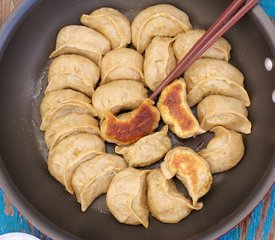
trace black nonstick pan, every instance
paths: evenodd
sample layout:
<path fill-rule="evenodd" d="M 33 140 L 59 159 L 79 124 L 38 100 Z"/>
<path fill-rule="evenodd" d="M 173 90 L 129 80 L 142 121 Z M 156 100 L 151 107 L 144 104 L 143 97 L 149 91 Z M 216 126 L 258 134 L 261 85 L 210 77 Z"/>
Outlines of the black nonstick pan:
<path fill-rule="evenodd" d="M 163 2 L 159 0 L 47 0 L 27 0 L 19 7 L 2 29 L 0 37 L 0 184 L 10 199 L 33 224 L 54 239 L 140 239 L 147 240 L 156 239 L 160 240 L 169 239 L 173 240 L 184 239 L 215 239 L 240 222 L 256 205 L 268 190 L 275 178 L 275 104 L 272 100 L 272 93 L 275 89 L 275 69 L 268 72 L 264 65 L 265 58 L 270 58 L 275 65 L 275 29 L 261 8 L 257 6 L 224 36 L 231 42 L 233 47 L 231 63 L 237 66 L 245 75 L 245 84 L 252 101 L 249 111 L 249 117 L 253 124 L 252 134 L 245 137 L 246 150 L 245 157 L 238 166 L 228 172 L 215 175 L 212 189 L 203 199 L 204 209 L 194 212 L 186 219 L 177 224 L 163 224 L 150 217 L 150 227 L 146 230 L 140 226 L 130 226 L 119 224 L 108 212 L 104 203 L 104 196 L 99 199 L 83 215 L 74 197 L 67 193 L 62 186 L 49 175 L 46 162 L 47 154 L 39 127 L 40 122 L 39 107 L 47 79 L 48 56 L 54 48 L 56 35 L 62 26 L 72 24 L 79 24 L 80 15 L 104 6 L 116 7 L 131 19 L 141 10 L 148 6 Z M 225 0 L 168 0 L 164 3 L 170 3 L 187 12 L 194 26 L 201 28 L 208 28 L 231 1 Z M 185 140 L 176 144 L 189 145 Z"/>

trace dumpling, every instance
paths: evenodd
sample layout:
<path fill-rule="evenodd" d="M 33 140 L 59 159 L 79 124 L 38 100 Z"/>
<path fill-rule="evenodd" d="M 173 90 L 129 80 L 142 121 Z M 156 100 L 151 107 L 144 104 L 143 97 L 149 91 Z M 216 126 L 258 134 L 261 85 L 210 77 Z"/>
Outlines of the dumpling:
<path fill-rule="evenodd" d="M 172 146 L 170 138 L 167 135 L 168 131 L 168 127 L 164 126 L 160 132 L 157 132 L 142 138 L 135 143 L 129 146 L 116 146 L 115 152 L 122 155 L 130 167 L 141 167 L 148 166 L 158 161 L 165 156 L 166 153 L 170 150 Z"/>
<path fill-rule="evenodd" d="M 204 204 L 201 203 L 197 203 L 196 206 L 193 206 L 190 200 L 186 198 L 183 194 L 178 191 L 175 184 L 172 179 L 166 179 L 163 175 L 160 169 L 153 169 L 147 176 L 148 194 L 148 204 L 149 210 L 154 217 L 160 221 L 166 223 L 177 223 L 188 216 L 192 210 L 200 210 Z"/>
<path fill-rule="evenodd" d="M 56 49 L 50 56 L 50 58 L 59 56 L 65 54 L 75 54 L 83 56 L 88 58 L 98 65 L 100 65 L 101 60 L 103 55 L 104 55 L 111 50 L 111 46 L 109 40 L 107 39 L 101 34 L 94 30 L 84 26 L 73 25 L 69 25 L 64 27 L 59 31 L 56 42 Z"/>
<path fill-rule="evenodd" d="M 201 134 L 205 132 L 205 131 L 201 129 L 199 124 L 192 112 L 186 101 L 186 87 L 183 79 L 181 78 L 176 80 L 166 87 L 162 92 L 158 101 L 157 106 L 160 111 L 163 120 L 169 127 L 169 129 L 179 137 L 182 138 L 187 138 Z"/>
<path fill-rule="evenodd" d="M 96 30 L 105 36 L 110 42 L 113 49 L 118 48 L 125 47 L 131 43 L 131 32 L 130 23 L 128 19 L 121 13 L 117 10 L 112 8 L 104 7 L 94 11 L 89 15 L 82 15 L 80 20 L 82 24 L 87 26 Z"/>
<path fill-rule="evenodd" d="M 157 88 L 171 71 L 176 67 L 176 61 L 171 44 L 173 43 L 174 39 L 166 37 L 155 37 L 151 42 L 147 48 L 145 53 L 144 64 L 144 78 L 145 82 L 149 88 L 153 91 L 157 89 Z"/>
<path fill-rule="evenodd" d="M 52 122 L 59 118 L 69 114 L 72 113 L 87 114 L 93 117 L 97 116 L 97 112 L 96 111 L 92 106 L 92 105 L 88 103 L 83 101 L 73 100 L 69 100 L 60 103 L 49 109 L 45 115 L 43 116 L 41 125 L 40 126 L 40 130 L 44 131 L 47 129 L 51 122 Z"/>
<path fill-rule="evenodd" d="M 143 84 L 135 81 L 127 80 L 120 80 L 118 81 L 112 82 L 105 84 L 101 86 L 96 89 L 93 95 L 92 100 L 93 105 L 97 111 L 100 118 L 101 118 L 109 111 L 115 114 L 122 110 L 131 110 L 137 108 L 147 96 L 147 91 Z"/>
<path fill-rule="evenodd" d="M 102 194 L 107 192 L 109 186 L 114 175 L 122 170 L 127 168 L 126 164 L 122 158 L 116 155 L 103 153 L 94 157 L 89 160 L 84 162 L 79 165 L 73 174 L 72 181 L 72 185 L 76 195 L 78 201 L 81 205 L 81 210 L 84 212 L 92 203 L 96 198 Z"/>
<path fill-rule="evenodd" d="M 225 127 L 218 126 L 210 130 L 215 133 L 215 138 L 211 139 L 206 148 L 199 151 L 199 153 L 208 163 L 212 174 L 213 173 L 217 173 L 226 171 L 232 168 L 238 164 L 242 158 L 244 154 L 245 150 L 242 135 L 234 131 L 228 130 Z"/>
<path fill-rule="evenodd" d="M 110 82 L 123 79 L 135 80 L 143 83 L 143 56 L 133 49 L 125 48 L 121 48 L 119 49 L 111 51 L 103 57 L 101 67 L 101 80 L 100 84 L 104 84 Z"/>
<path fill-rule="evenodd" d="M 156 107 L 153 106 L 154 102 L 150 99 L 145 99 L 141 105 L 136 109 L 129 113 L 119 115 L 118 117 L 114 116 L 111 112 L 108 112 L 103 120 L 100 125 L 100 129 L 103 139 L 109 142 L 114 143 L 118 145 L 128 145 L 133 143 L 137 141 L 143 137 L 153 132 L 158 126 L 160 119 L 160 114 Z"/>
<path fill-rule="evenodd" d="M 211 95 L 222 95 L 236 98 L 243 102 L 246 106 L 250 106 L 250 100 L 248 95 L 246 91 L 243 87 L 244 76 L 239 70 L 232 65 L 224 61 L 211 59 L 199 59 L 189 67 L 186 71 L 184 75 L 187 87 L 188 92 L 187 97 L 187 101 L 190 106 L 193 106 L 200 102 L 204 97 Z"/>
<path fill-rule="evenodd" d="M 45 132 L 45 141 L 48 148 L 48 149 L 52 149 L 56 144 L 66 137 L 73 134 L 80 133 L 87 133 L 94 134 L 100 136 L 100 133 L 97 120 L 87 114 L 70 113 L 70 114 L 61 117 L 51 122 Z"/>
<path fill-rule="evenodd" d="M 63 55 L 58 57 L 51 63 L 48 74 L 48 85 L 45 91 L 46 95 L 49 92 L 62 89 L 66 89 L 70 88 L 81 92 L 91 97 L 94 91 L 95 86 L 98 81 L 100 76 L 100 72 L 98 66 L 93 62 L 87 58 L 80 56 L 71 54 L 73 55 Z"/>
<path fill-rule="evenodd" d="M 142 54 L 145 50 L 154 36 L 174 37 L 179 34 L 188 30 L 192 29 L 189 19 L 188 15 L 174 6 L 167 4 L 159 4 L 147 8 L 142 11 L 137 15 L 133 21 L 131 26 L 132 34 L 132 43 L 135 48 Z"/>
<path fill-rule="evenodd" d="M 105 152 L 105 147 L 104 143 L 101 138 L 95 135 L 84 133 L 73 135 L 67 137 L 58 143 L 53 149 L 49 151 L 48 164 L 48 169 L 51 175 L 62 184 L 63 184 L 68 192 L 72 194 L 75 192 L 72 186 L 72 177 L 75 170 L 81 163 L 86 161 L 97 155 Z"/>
<path fill-rule="evenodd" d="M 54 108 L 57 105 L 61 103 L 63 103 L 67 101 L 72 101 L 74 100 L 89 103 L 91 103 L 91 99 L 83 94 L 73 90 L 69 89 L 66 89 L 62 90 L 58 90 L 51 92 L 47 93 L 43 98 L 40 107 L 40 114 L 42 119 L 50 109 Z"/>
<path fill-rule="evenodd" d="M 148 172 L 148 170 L 139 170 L 132 168 L 128 168 L 115 175 L 111 183 L 107 192 L 106 199 L 107 206 L 114 217 L 121 223 L 133 225 L 137 225 L 142 224 L 147 229 L 149 224 L 148 220 L 149 210 L 148 211 L 146 192 L 147 189 L 146 184 L 146 175 Z"/>
<path fill-rule="evenodd" d="M 187 189 L 189 194 L 193 201 L 193 206 L 197 206 L 196 205 L 199 199 L 203 196 L 209 191 L 212 184 L 212 176 L 209 167 L 208 163 L 199 155 L 189 148 L 185 147 L 176 147 L 168 152 L 165 157 L 164 161 L 161 165 L 162 172 L 166 179 L 170 179 L 175 176 L 182 182 Z"/>
<path fill-rule="evenodd" d="M 179 61 L 187 54 L 200 38 L 204 35 L 205 31 L 203 30 L 191 30 L 184 33 L 182 33 L 177 36 L 175 41 L 173 45 L 173 49 L 177 59 Z M 202 56 L 203 58 L 218 59 L 226 61 L 230 59 L 231 44 L 226 40 L 227 39 L 221 38 L 215 42 Z"/>
<path fill-rule="evenodd" d="M 239 100 L 235 98 L 218 95 L 210 95 L 202 100 L 197 107 L 197 113 L 200 124 L 203 129 L 207 131 L 211 129 L 216 126 L 222 126 L 228 129 L 236 131 L 242 133 L 247 134 L 251 134 L 251 122 L 247 119 L 248 112 L 244 104 Z"/>

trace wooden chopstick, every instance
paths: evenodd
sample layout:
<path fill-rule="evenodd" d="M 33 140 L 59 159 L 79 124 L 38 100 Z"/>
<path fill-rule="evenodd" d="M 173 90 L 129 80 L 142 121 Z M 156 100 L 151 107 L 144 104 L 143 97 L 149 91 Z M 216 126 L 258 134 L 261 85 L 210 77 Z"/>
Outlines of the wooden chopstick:
<path fill-rule="evenodd" d="M 226 32 L 234 25 L 250 10 L 258 3 L 258 0 L 248 0 L 250 1 L 242 0 L 234 0 L 230 5 L 220 16 L 210 28 L 205 33 L 199 40 L 185 56 L 177 65 L 172 71 L 163 81 L 157 89 L 151 94 L 150 98 L 153 100 L 158 96 L 167 85 L 176 79 L 180 77 L 189 66 L 195 61 L 202 56 L 203 53 L 208 49 Z"/>

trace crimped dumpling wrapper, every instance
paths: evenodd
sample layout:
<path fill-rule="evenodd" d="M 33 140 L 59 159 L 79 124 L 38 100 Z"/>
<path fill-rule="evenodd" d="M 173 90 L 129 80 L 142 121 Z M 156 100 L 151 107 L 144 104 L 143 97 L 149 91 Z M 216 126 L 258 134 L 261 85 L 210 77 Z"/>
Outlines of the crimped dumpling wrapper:
<path fill-rule="evenodd" d="M 186 98 L 186 88 L 184 80 L 181 78 L 176 80 L 166 87 L 162 92 L 158 101 L 157 106 L 160 111 L 163 120 L 169 127 L 169 129 L 179 137 L 184 139 L 201 134 L 205 132 L 200 126 L 198 122 L 187 103 Z"/>
<path fill-rule="evenodd" d="M 72 194 L 75 192 L 72 186 L 72 177 L 74 172 L 79 165 L 84 162 L 90 159 L 96 155 L 105 152 L 105 145 L 101 138 L 95 135 L 84 133 L 69 136 L 61 141 L 49 152 L 48 163 L 48 168 L 51 175 L 62 184 L 63 184 L 68 192 Z"/>
<path fill-rule="evenodd" d="M 115 114 L 123 110 L 132 110 L 138 107 L 147 96 L 147 91 L 143 84 L 139 82 L 135 81 L 127 80 L 120 80 L 118 81 L 111 82 L 98 87 L 94 93 L 92 98 L 92 102 L 94 107 L 97 111 L 100 118 L 101 118 L 109 111 Z"/>
<path fill-rule="evenodd" d="M 46 95 L 49 92 L 58 90 L 62 89 L 66 89 L 70 88 L 83 93 L 91 97 L 94 91 L 95 86 L 98 81 L 100 76 L 100 72 L 98 67 L 95 63 L 88 59 L 88 58 L 72 54 L 68 55 L 63 55 L 58 57 L 51 63 L 48 74 L 48 85 L 45 91 Z"/>
<path fill-rule="evenodd" d="M 91 103 L 91 99 L 83 94 L 79 92 L 69 89 L 64 89 L 62 90 L 58 90 L 51 92 L 47 93 L 43 98 L 40 107 L 40 114 L 42 119 L 50 109 L 54 108 L 55 106 L 65 102 L 74 100 L 89 103 Z"/>
<path fill-rule="evenodd" d="M 235 98 L 218 95 L 210 95 L 202 100 L 197 107 L 197 113 L 198 117 L 201 127 L 205 130 L 210 130 L 216 126 L 222 126 L 228 129 L 236 131 L 242 133 L 247 134 L 251 134 L 251 122 L 247 119 L 248 112 L 244 104 L 239 100 Z"/>
<path fill-rule="evenodd" d="M 123 79 L 140 81 L 140 82 L 144 83 L 143 68 L 143 56 L 139 53 L 133 49 L 125 48 L 121 48 L 119 49 L 113 50 L 108 53 L 103 57 L 101 65 L 101 85 L 110 82 Z"/>
<path fill-rule="evenodd" d="M 69 114 L 61 117 L 51 122 L 45 132 L 45 141 L 48 148 L 48 149 L 52 149 L 56 144 L 66 137 L 77 133 L 85 133 L 94 134 L 100 136 L 100 133 L 97 120 L 87 114 L 71 113 Z"/>
<path fill-rule="evenodd" d="M 133 21 L 131 26 L 132 34 L 132 43 L 135 48 L 142 54 L 145 50 L 153 38 L 156 36 L 173 37 L 181 33 L 186 31 L 192 29 L 189 19 L 188 15 L 174 6 L 167 4 L 159 4 L 147 8 L 143 10 L 137 15 Z"/>
<path fill-rule="evenodd" d="M 166 179 L 170 179 L 175 176 L 180 180 L 187 189 L 189 194 L 193 201 L 193 206 L 197 206 L 196 205 L 199 199 L 203 196 L 209 191 L 212 184 L 213 179 L 207 161 L 203 159 L 200 155 L 196 153 L 191 149 L 187 147 L 176 147 L 168 152 L 165 157 L 164 161 L 161 165 L 162 172 Z"/>
<path fill-rule="evenodd" d="M 149 212 L 147 204 L 147 200 L 146 191 L 147 190 L 146 183 L 146 175 L 148 172 L 148 170 L 139 170 L 132 168 L 128 168 L 115 175 L 111 183 L 107 192 L 106 198 L 106 202 L 109 209 L 113 216 L 121 223 L 133 225 L 137 225 L 142 224 L 147 229 L 149 225 L 148 218 Z"/>
<path fill-rule="evenodd" d="M 87 209 L 98 196 L 107 192 L 109 186 L 114 175 L 127 167 L 127 166 L 123 158 L 113 154 L 107 154 L 103 153 L 94 157 L 89 160 L 84 162 L 79 165 L 73 174 L 72 183 L 73 188 L 76 194 L 77 200 L 81 205 L 81 209 L 84 213 Z"/>
<path fill-rule="evenodd" d="M 168 126 L 164 126 L 159 132 L 156 132 L 142 138 L 135 143 L 131 145 L 127 146 L 116 146 L 115 152 L 122 155 L 130 167 L 141 167 L 148 166 L 158 161 L 165 156 L 166 153 L 172 148 L 172 144 L 170 139 L 167 134 L 168 132 Z"/>
<path fill-rule="evenodd" d="M 98 32 L 90 28 L 84 26 L 74 25 L 70 25 L 62 28 L 59 32 L 56 41 L 56 48 L 54 52 L 49 57 L 55 57 L 66 54 L 75 54 L 83 56 L 88 58 L 94 62 L 95 64 L 100 65 L 101 60 L 103 55 L 104 55 L 111 50 L 111 46 L 109 40 L 102 35 Z"/>
<path fill-rule="evenodd" d="M 176 41 L 173 45 L 173 49 L 178 62 L 179 61 L 191 50 L 191 49 L 197 42 L 205 33 L 207 31 L 201 30 L 190 30 L 186 32 L 180 34 L 176 37 Z M 218 59 L 226 61 L 228 61 L 230 58 L 231 45 L 230 44 L 226 39 L 222 38 L 219 38 L 202 56 L 203 58 Z"/>
<path fill-rule="evenodd" d="M 80 20 L 82 24 L 87 26 L 96 30 L 105 36 L 110 42 L 113 49 L 121 48 L 126 46 L 131 43 L 131 29 L 129 20 L 121 13 L 117 10 L 112 8 L 104 7 L 94 11 L 88 15 L 83 14 Z"/>
<path fill-rule="evenodd" d="M 173 38 L 163 37 L 155 37 L 151 42 L 147 48 L 145 53 L 144 64 L 144 78 L 145 82 L 149 88 L 153 91 L 157 89 L 157 88 L 167 76 L 176 66 L 176 59 L 172 48 L 172 44 L 174 40 Z"/>
<path fill-rule="evenodd" d="M 133 143 L 137 141 L 143 137 L 153 132 L 158 126 L 160 119 L 160 114 L 157 108 L 153 106 L 154 102 L 150 99 L 146 98 L 138 108 L 130 112 L 115 116 L 110 112 L 107 113 L 100 123 L 100 129 L 102 138 L 110 143 L 114 143 L 118 145 L 128 145 Z"/>
<path fill-rule="evenodd" d="M 190 200 L 186 198 L 183 194 L 178 191 L 175 184 L 172 179 L 166 179 L 163 175 L 160 169 L 153 169 L 147 176 L 148 194 L 148 204 L 149 210 L 153 216 L 160 221 L 166 223 L 177 223 L 188 216 L 192 210 L 200 210 L 204 204 L 201 203 L 197 203 L 196 206 L 193 206 Z"/>
<path fill-rule="evenodd" d="M 69 114 L 72 113 L 87 114 L 93 117 L 97 116 L 97 112 L 96 111 L 91 104 L 90 104 L 86 102 L 75 100 L 67 101 L 65 101 L 55 106 L 49 110 L 47 112 L 42 119 L 42 124 L 41 122 L 40 130 L 45 131 L 48 127 L 51 122 L 61 117 Z"/>
<path fill-rule="evenodd" d="M 250 100 L 248 95 L 246 91 L 243 86 L 243 80 L 244 78 L 241 72 L 236 68 L 230 64 L 220 60 L 200 59 L 190 66 L 185 73 L 185 80 L 187 84 L 189 91 L 187 95 L 187 101 L 190 106 L 193 106 L 200 102 L 202 99 L 210 95 L 220 95 L 232 97 L 236 98 L 243 102 L 246 106 L 250 106 Z"/>
<path fill-rule="evenodd" d="M 208 163 L 212 174 L 213 173 L 217 173 L 226 171 L 232 168 L 238 164 L 241 160 L 244 154 L 245 150 L 242 135 L 234 131 L 225 128 L 220 126 L 216 126 L 210 131 L 215 133 L 215 137 L 208 143 L 207 147 L 199 151 L 199 153 Z"/>

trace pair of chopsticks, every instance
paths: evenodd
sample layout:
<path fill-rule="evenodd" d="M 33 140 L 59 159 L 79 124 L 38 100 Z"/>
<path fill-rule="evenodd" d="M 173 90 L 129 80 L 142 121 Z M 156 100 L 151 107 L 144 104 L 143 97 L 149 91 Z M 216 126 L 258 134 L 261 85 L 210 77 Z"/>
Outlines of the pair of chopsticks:
<path fill-rule="evenodd" d="M 163 81 L 159 87 L 151 94 L 150 98 L 153 100 L 160 94 L 165 87 L 173 81 L 181 76 L 187 68 L 199 58 L 201 57 L 204 52 L 208 49 L 226 32 L 234 25 L 250 10 L 258 3 L 258 0 L 234 0 L 229 6 L 221 15 L 216 21 L 205 33 L 185 56 L 177 65 L 172 71 Z"/>

